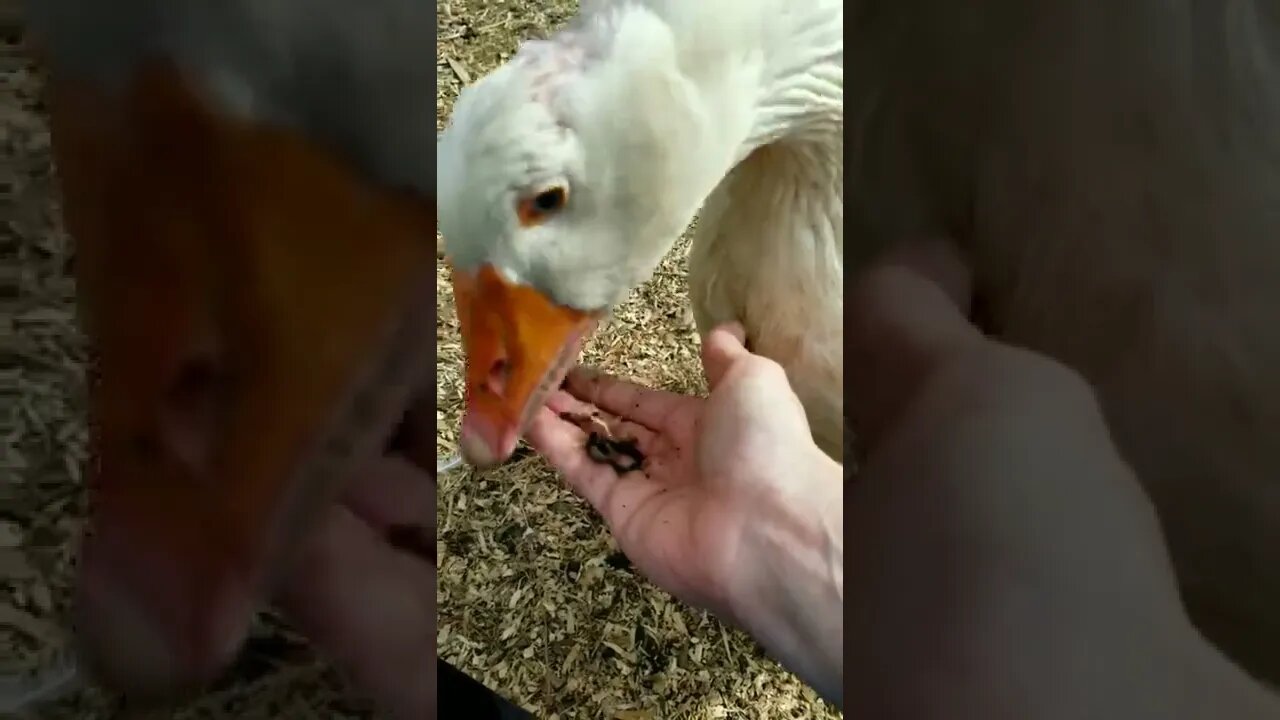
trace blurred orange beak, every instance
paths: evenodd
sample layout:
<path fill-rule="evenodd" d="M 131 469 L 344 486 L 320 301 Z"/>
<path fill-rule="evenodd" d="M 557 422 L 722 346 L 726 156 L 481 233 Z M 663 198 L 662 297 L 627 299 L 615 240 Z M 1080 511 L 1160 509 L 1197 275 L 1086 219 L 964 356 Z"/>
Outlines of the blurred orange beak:
<path fill-rule="evenodd" d="M 465 409 L 459 443 L 465 461 L 479 468 L 491 467 L 508 459 L 535 412 L 541 407 L 549 393 L 561 383 L 568 369 L 576 359 L 586 337 L 594 330 L 600 315 L 558 305 L 534 289 L 509 282 L 490 265 L 482 265 L 474 275 L 453 269 L 452 280 L 466 359 Z"/>
<path fill-rule="evenodd" d="M 291 133 L 233 120 L 202 103 L 177 74 L 156 66 L 115 94 L 66 76 L 50 78 L 52 130 L 68 226 L 77 243 L 77 275 L 84 323 L 95 353 L 90 400 L 93 455 L 90 461 L 91 516 L 80 558 L 76 618 L 78 640 L 98 678 L 134 697 L 187 693 L 214 678 L 237 651 L 253 614 L 269 597 L 308 527 L 329 508 L 353 462 L 378 451 L 412 399 L 433 379 L 435 339 L 427 326 L 434 314 L 434 199 L 411 198 L 371 185 L 325 153 Z"/>

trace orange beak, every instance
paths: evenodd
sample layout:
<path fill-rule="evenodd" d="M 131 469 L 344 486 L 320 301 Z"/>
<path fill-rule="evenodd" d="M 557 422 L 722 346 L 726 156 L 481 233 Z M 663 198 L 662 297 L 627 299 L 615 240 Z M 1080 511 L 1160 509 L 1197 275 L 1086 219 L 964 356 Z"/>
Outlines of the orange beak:
<path fill-rule="evenodd" d="M 473 274 L 453 269 L 452 280 L 466 359 L 465 410 L 459 443 L 465 461 L 477 467 L 489 467 L 506 460 L 514 451 L 517 441 L 550 391 L 557 387 L 578 355 L 584 341 L 594 329 L 600 315 L 558 305 L 534 289 L 509 282 L 490 265 L 483 265 Z"/>
<path fill-rule="evenodd" d="M 311 521 L 329 508 L 349 467 L 361 456 L 377 452 L 415 394 L 433 376 L 435 339 L 427 327 L 434 312 L 433 204 L 372 186 L 323 151 L 287 132 L 230 119 L 202 103 L 175 72 L 153 66 L 116 94 L 70 77 L 52 77 L 49 85 L 52 129 L 68 227 L 77 242 L 78 287 L 85 326 L 95 354 L 89 409 L 94 450 L 89 469 L 91 516 L 80 558 L 76 629 L 87 659 L 100 679 L 136 697 L 183 694 L 212 679 L 237 651 L 252 615 L 266 599 Z"/>

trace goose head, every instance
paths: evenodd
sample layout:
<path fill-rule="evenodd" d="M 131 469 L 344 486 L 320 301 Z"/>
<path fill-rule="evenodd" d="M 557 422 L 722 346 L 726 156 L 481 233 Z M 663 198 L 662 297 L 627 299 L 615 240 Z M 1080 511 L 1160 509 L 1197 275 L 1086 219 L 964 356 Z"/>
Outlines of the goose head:
<path fill-rule="evenodd" d="M 681 66 L 674 35 L 662 20 L 638 10 L 622 15 L 594 15 L 552 39 L 524 44 L 512 60 L 461 92 L 437 148 L 438 225 L 447 252 L 466 359 L 465 410 L 459 443 L 465 460 L 478 467 L 505 461 L 548 392 L 558 385 L 588 335 L 609 310 L 648 277 L 691 220 L 701 202 L 732 164 L 734 119 L 720 114 Z"/>
<path fill-rule="evenodd" d="M 28 6 L 38 53 L 49 71 L 50 122 L 67 227 L 76 240 L 77 291 L 94 358 L 89 397 L 92 461 L 88 466 L 89 516 L 77 566 L 76 641 L 94 679 L 137 700 L 170 698 L 198 690 L 234 658 L 255 611 L 269 599 L 314 520 L 328 510 L 352 463 L 378 452 L 411 399 L 428 385 L 435 339 L 422 337 L 434 293 L 434 259 L 430 254 L 434 104 L 426 95 L 434 70 L 420 56 L 435 19 L 418 0 L 376 0 L 358 8 L 333 0 L 207 3 L 200 0 L 134 0 L 109 7 L 82 0 L 49 0 Z"/>

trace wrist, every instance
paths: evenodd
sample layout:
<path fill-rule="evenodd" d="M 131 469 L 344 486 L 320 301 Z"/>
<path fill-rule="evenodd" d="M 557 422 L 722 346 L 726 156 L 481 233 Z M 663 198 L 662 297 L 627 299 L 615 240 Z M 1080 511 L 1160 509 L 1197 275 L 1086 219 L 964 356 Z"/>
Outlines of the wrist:
<path fill-rule="evenodd" d="M 757 640 L 773 657 L 830 701 L 841 705 L 843 656 L 843 466 L 814 447 L 795 468 L 794 475 L 769 484 L 774 490 L 760 500 L 745 529 L 738 557 L 741 566 L 729 586 L 728 601 L 732 620 Z"/>

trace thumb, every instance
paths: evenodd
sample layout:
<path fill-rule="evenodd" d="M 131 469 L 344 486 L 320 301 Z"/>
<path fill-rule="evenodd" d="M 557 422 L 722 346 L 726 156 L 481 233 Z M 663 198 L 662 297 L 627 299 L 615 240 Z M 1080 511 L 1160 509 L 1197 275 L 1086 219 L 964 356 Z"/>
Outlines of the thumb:
<path fill-rule="evenodd" d="M 701 354 L 709 389 L 714 389 L 722 380 L 729 369 L 734 363 L 751 355 L 745 346 L 745 330 L 741 324 L 733 322 L 720 325 L 712 329 L 703 340 Z"/>
<path fill-rule="evenodd" d="M 947 242 L 915 242 L 892 251 L 861 276 L 846 304 L 849 386 L 852 407 L 845 408 L 866 443 L 873 445 L 877 436 L 892 423 L 939 361 L 949 354 L 982 340 L 982 335 L 965 317 L 970 303 L 971 283 L 968 271 L 958 253 Z"/>

